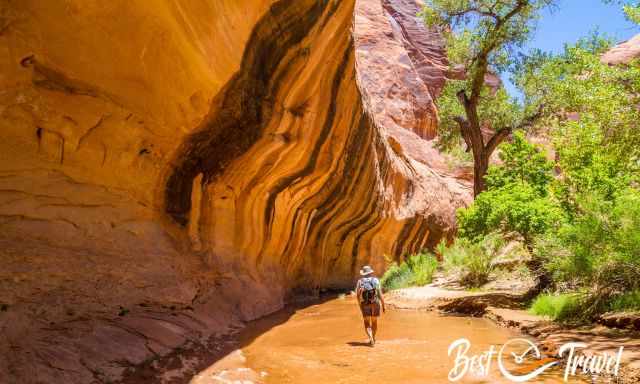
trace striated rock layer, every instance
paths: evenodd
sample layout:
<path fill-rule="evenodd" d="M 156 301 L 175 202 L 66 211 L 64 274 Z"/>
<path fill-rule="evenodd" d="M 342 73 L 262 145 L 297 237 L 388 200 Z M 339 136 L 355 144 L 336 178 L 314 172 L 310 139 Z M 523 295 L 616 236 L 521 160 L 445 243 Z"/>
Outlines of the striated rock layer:
<path fill-rule="evenodd" d="M 18 383 L 45 382 L 83 383 L 116 381 L 126 369 L 283 307 L 286 296 L 299 291 L 350 287 L 361 264 L 369 263 L 379 270 L 384 268 L 383 254 L 396 258 L 432 245 L 453 230 L 454 210 L 470 198 L 469 186 L 448 175 L 443 160 L 429 142 L 435 134 L 436 113 L 433 101 L 444 81 L 445 61 L 438 35 L 426 30 L 414 16 L 417 6 L 410 0 L 257 0 L 183 0 L 150 4 L 144 1 L 87 2 L 78 0 L 41 2 L 28 0 L 0 2 L 0 286 L 1 377 Z"/>

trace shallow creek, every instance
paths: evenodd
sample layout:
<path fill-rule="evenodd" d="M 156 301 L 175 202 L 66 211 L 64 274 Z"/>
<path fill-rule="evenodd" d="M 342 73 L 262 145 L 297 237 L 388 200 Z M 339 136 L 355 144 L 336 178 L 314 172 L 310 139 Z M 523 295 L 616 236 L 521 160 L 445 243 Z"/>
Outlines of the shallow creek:
<path fill-rule="evenodd" d="M 447 377 L 454 364 L 454 359 L 446 354 L 450 344 L 457 339 L 465 338 L 472 342 L 468 355 L 483 353 L 495 344 L 497 352 L 503 344 L 511 339 L 524 337 L 515 331 L 500 327 L 487 319 L 477 318 L 444 316 L 431 312 L 388 310 L 379 321 L 378 340 L 374 348 L 367 345 L 359 311 L 354 300 L 348 297 L 335 299 L 296 310 L 285 310 L 250 324 L 240 335 L 240 350 L 235 352 L 241 358 L 243 368 L 235 368 L 246 374 L 234 378 L 230 377 L 228 368 L 220 376 L 220 370 L 215 369 L 201 372 L 201 376 L 217 377 L 213 382 L 308 383 L 320 384 L 329 383 L 448 383 Z M 495 355 L 486 375 L 470 372 L 457 382 L 468 383 L 511 383 L 500 372 Z M 552 360 L 538 360 L 516 366 L 509 351 L 503 361 L 512 374 L 523 375 Z M 548 370 L 528 383 L 563 383 L 563 364 Z M 519 355 L 527 347 L 522 344 L 514 349 Z M 579 379 L 570 377 L 568 383 L 584 382 Z M 193 383 L 210 382 L 196 379 Z"/>

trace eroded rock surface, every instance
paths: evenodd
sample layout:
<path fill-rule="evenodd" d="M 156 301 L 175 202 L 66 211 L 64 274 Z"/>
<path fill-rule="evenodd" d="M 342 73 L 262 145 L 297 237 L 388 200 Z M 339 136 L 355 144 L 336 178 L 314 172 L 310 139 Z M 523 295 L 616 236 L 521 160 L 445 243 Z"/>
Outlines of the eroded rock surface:
<path fill-rule="evenodd" d="M 432 101 L 444 84 L 442 42 L 413 17 L 418 5 L 408 0 L 295 1 L 195 0 L 149 4 L 143 1 L 89 3 L 82 1 L 46 2 L 30 1 L 0 2 L 0 332 L 0 376 L 19 383 L 83 383 L 116 381 L 127 368 L 166 354 L 180 345 L 197 342 L 282 307 L 286 295 L 301 291 L 350 286 L 361 263 L 383 269 L 383 254 L 397 257 L 433 245 L 453 229 L 454 210 L 470 198 L 469 186 L 449 175 L 440 154 L 429 144 L 435 133 L 436 112 Z"/>
<path fill-rule="evenodd" d="M 611 65 L 627 64 L 640 56 L 640 34 L 639 34 L 626 41 L 615 46 L 603 54 L 601 58 L 601 62 Z"/>

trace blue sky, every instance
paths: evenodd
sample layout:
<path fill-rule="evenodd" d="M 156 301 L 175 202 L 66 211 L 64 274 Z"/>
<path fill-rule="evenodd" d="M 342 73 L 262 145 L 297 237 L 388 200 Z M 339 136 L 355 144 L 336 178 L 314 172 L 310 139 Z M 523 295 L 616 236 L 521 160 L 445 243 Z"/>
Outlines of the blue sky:
<path fill-rule="evenodd" d="M 565 43 L 573 43 L 596 29 L 602 33 L 612 37 L 617 41 L 623 41 L 640 32 L 640 28 L 626 20 L 620 6 L 613 4 L 604 4 L 602 0 L 559 0 L 559 6 L 552 11 L 545 12 L 531 41 L 525 49 L 536 48 L 557 53 L 562 51 Z M 505 77 L 505 86 L 510 94 L 518 94 Z"/>

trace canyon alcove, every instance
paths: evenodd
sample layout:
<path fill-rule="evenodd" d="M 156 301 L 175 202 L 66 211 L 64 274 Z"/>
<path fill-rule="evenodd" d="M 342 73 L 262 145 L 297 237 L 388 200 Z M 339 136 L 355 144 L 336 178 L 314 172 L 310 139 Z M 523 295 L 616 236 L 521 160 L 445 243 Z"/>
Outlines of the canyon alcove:
<path fill-rule="evenodd" d="M 165 355 L 183 345 L 203 342 L 233 327 L 281 309 L 287 298 L 324 289 L 351 287 L 362 264 L 384 269 L 384 254 L 392 258 L 432 247 L 454 230 L 455 209 L 470 201 L 471 191 L 468 175 L 451 171 L 433 143 L 437 113 L 433 100 L 444 84 L 447 67 L 442 38 L 414 17 L 419 8 L 415 0 L 240 0 L 148 2 L 142 1 L 95 3 L 76 0 L 65 2 L 12 1 L 0 3 L 0 277 L 1 377 L 20 383 L 117 381 L 128 368 Z"/>

